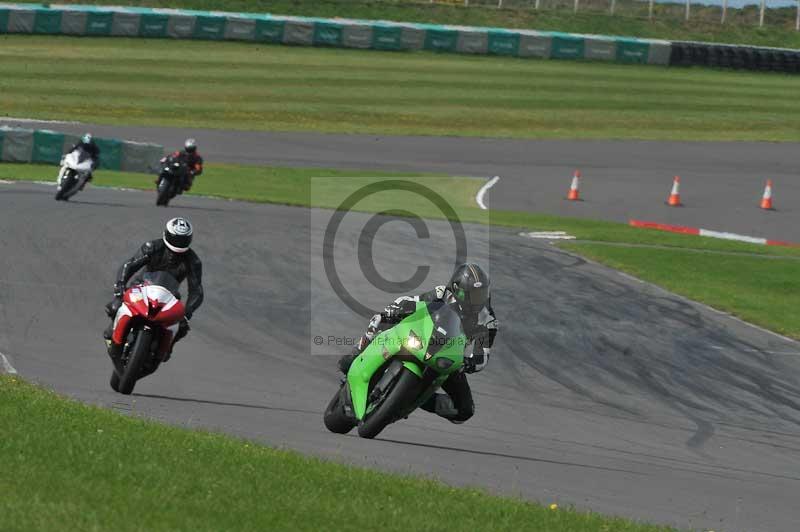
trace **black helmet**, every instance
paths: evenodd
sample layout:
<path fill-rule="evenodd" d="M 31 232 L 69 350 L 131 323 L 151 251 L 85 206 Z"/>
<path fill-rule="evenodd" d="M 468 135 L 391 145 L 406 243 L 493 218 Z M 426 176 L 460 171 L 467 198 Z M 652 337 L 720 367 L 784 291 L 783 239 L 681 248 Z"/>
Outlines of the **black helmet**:
<path fill-rule="evenodd" d="M 185 141 L 184 148 L 186 153 L 195 153 L 197 149 L 196 139 L 190 138 Z"/>
<path fill-rule="evenodd" d="M 488 274 L 479 266 L 473 263 L 461 264 L 456 268 L 449 282 L 448 287 L 463 311 L 476 313 L 485 306 L 489 299 L 490 295 L 490 280 Z"/>
<path fill-rule="evenodd" d="M 163 240 L 166 246 L 172 251 L 176 253 L 183 253 L 188 250 L 192 242 L 193 228 L 190 222 L 186 219 L 182 217 L 177 217 L 169 220 L 166 224 L 163 236 Z"/>

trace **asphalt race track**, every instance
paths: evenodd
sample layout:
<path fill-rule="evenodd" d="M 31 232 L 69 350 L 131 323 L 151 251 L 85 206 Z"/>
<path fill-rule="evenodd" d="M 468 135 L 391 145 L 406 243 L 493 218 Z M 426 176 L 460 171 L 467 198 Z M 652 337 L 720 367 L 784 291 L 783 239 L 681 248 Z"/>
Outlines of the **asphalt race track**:
<path fill-rule="evenodd" d="M 324 313 L 343 334 L 359 334 L 364 320 L 336 310 L 335 300 L 311 309 L 311 289 L 323 280 L 315 277 L 308 251 L 320 233 L 306 209 L 181 197 L 168 209 L 154 207 L 154 193 L 90 188 L 68 203 L 53 201 L 54 187 L 20 183 L 0 185 L 0 348 L 22 376 L 81 400 L 190 427 L 206 427 L 359 465 L 434 476 L 457 485 L 479 485 L 498 492 L 663 523 L 718 530 L 785 531 L 797 529 L 800 460 L 800 346 L 597 265 L 504 230 L 491 231 L 493 300 L 503 327 L 489 369 L 472 377 L 478 413 L 466 425 L 453 425 L 423 412 L 390 427 L 374 442 L 330 434 L 323 428 L 321 412 L 339 383 L 334 358 L 309 354 L 309 312 Z M 116 395 L 108 386 L 110 367 L 100 336 L 106 320 L 101 307 L 108 300 L 116 267 L 146 239 L 157 236 L 165 217 L 188 215 L 196 225 L 196 249 L 204 261 L 205 302 L 192 322 L 193 331 L 159 372 L 139 383 L 134 396 Z M 404 232 L 409 228 L 396 222 L 381 227 L 381 237 L 412 264 L 423 251 Z M 382 264 L 400 278 L 408 273 L 402 260 Z M 432 223 L 433 237 L 441 228 Z"/>
<path fill-rule="evenodd" d="M 155 142 L 174 149 L 188 136 L 196 137 L 207 161 L 338 168 L 429 171 L 481 177 L 502 176 L 487 197 L 487 204 L 494 209 L 525 211 L 625 222 L 632 218 L 697 227 L 800 243 L 800 183 L 797 179 L 797 143 L 594 141 L 539 141 L 510 139 L 415 137 L 386 137 L 371 135 L 330 135 L 311 133 L 282 133 L 66 124 L 20 123 L 0 118 L 0 124 L 45 128 L 77 133 L 89 130 L 100 136 Z M 583 172 L 582 203 L 559 201 L 566 196 L 574 169 Z M 664 206 L 675 174 L 682 176 L 683 209 Z M 767 178 L 773 178 L 775 213 L 757 209 Z"/>

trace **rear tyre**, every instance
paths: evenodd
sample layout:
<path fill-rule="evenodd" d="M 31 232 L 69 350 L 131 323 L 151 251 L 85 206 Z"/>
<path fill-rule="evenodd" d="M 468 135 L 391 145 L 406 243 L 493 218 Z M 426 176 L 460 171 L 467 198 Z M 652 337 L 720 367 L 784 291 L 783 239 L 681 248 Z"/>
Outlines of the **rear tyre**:
<path fill-rule="evenodd" d="M 150 355 L 153 332 L 149 329 L 142 329 L 137 336 L 134 344 L 131 348 L 127 363 L 119 380 L 119 392 L 126 395 L 131 394 L 140 375 L 142 367 Z"/>
<path fill-rule="evenodd" d="M 324 422 L 327 429 L 333 433 L 342 434 L 346 434 L 355 426 L 355 422 L 345 414 L 343 400 L 343 394 L 347 386 L 342 386 L 333 397 L 329 403 L 324 413 Z"/>
<path fill-rule="evenodd" d="M 410 401 L 415 396 L 420 380 L 417 376 L 406 368 L 403 369 L 393 386 L 387 392 L 386 398 L 378 407 L 365 417 L 363 421 L 358 427 L 359 437 L 371 439 L 378 435 L 386 426 L 394 421 L 400 415 L 401 411 Z"/>

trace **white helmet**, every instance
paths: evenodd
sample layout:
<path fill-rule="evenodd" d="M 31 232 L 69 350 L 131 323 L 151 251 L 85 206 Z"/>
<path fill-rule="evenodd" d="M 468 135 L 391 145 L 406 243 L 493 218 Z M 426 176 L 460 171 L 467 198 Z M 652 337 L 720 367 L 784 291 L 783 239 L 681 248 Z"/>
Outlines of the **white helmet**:
<path fill-rule="evenodd" d="M 182 253 L 187 252 L 192 242 L 193 230 L 192 224 L 185 218 L 181 217 L 177 217 L 169 220 L 166 224 L 163 236 L 163 240 L 166 246 L 172 251 L 176 253 Z"/>
<path fill-rule="evenodd" d="M 187 153 L 195 153 L 197 149 L 196 139 L 190 138 L 185 141 L 184 148 Z"/>

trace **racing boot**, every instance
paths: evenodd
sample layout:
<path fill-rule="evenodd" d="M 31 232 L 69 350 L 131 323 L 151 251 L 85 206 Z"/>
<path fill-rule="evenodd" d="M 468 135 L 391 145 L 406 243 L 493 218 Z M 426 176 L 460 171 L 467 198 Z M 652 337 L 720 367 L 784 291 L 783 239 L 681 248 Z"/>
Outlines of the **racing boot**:
<path fill-rule="evenodd" d="M 433 413 L 456 424 L 464 423 L 465 420 L 459 419 L 461 418 L 460 413 L 456 408 L 451 398 L 447 394 L 437 393 L 432 396 L 424 403 L 419 407 L 428 412 Z"/>

